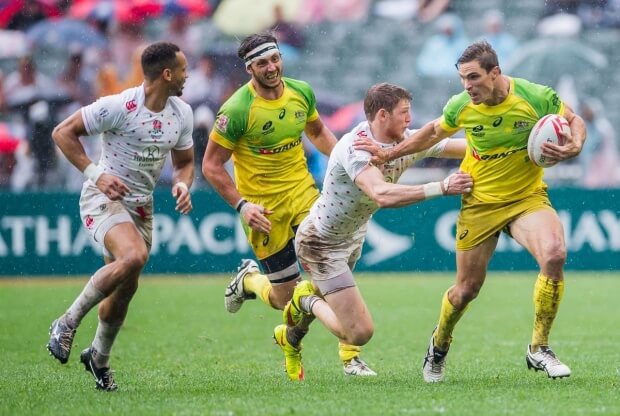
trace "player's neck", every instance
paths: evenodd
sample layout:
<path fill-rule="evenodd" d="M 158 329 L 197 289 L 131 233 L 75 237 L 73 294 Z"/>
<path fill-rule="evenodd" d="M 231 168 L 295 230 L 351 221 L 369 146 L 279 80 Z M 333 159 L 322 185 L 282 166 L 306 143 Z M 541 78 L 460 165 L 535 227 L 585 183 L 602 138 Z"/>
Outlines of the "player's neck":
<path fill-rule="evenodd" d="M 156 113 L 162 112 L 166 105 L 169 95 L 160 88 L 153 84 L 148 84 L 144 83 L 145 93 L 145 102 L 144 104 L 147 109 Z"/>
<path fill-rule="evenodd" d="M 491 106 L 498 105 L 502 103 L 508 96 L 510 92 L 511 83 L 509 78 L 503 75 L 501 75 L 499 80 L 498 85 L 491 99 L 487 102 L 485 102 L 486 105 Z"/>
<path fill-rule="evenodd" d="M 389 136 L 388 132 L 383 129 L 375 123 L 370 122 L 369 125 L 370 130 L 375 141 L 384 144 L 389 144 L 398 143 L 403 138 L 394 138 Z"/>
<path fill-rule="evenodd" d="M 280 98 L 283 94 L 284 89 L 284 85 L 282 81 L 280 83 L 277 87 L 269 88 L 264 87 L 258 82 L 252 79 L 252 85 L 257 94 L 262 98 L 266 100 L 276 100 Z"/>

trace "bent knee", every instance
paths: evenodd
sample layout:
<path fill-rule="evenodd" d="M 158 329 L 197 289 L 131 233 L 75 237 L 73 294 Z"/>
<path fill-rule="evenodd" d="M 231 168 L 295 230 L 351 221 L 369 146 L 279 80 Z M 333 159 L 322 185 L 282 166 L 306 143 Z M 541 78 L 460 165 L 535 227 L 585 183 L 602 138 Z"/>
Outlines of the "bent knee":
<path fill-rule="evenodd" d="M 364 345 L 368 343 L 372 337 L 374 333 L 374 328 L 371 326 L 368 327 L 360 328 L 350 334 L 347 338 L 347 342 L 353 345 L 360 346 Z"/>
<path fill-rule="evenodd" d="M 566 250 L 563 246 L 554 246 L 546 250 L 543 254 L 542 262 L 542 266 L 547 268 L 554 267 L 552 268 L 562 267 L 565 263 L 567 255 Z"/>
<path fill-rule="evenodd" d="M 146 249 L 142 250 L 136 250 L 126 254 L 117 259 L 118 262 L 122 264 L 125 269 L 129 271 L 139 271 L 143 268 L 146 263 L 148 259 L 148 253 Z"/>
<path fill-rule="evenodd" d="M 477 283 L 466 284 L 455 286 L 451 291 L 450 301 L 456 309 L 463 309 L 467 304 L 475 299 L 478 295 L 481 289 L 482 284 Z"/>

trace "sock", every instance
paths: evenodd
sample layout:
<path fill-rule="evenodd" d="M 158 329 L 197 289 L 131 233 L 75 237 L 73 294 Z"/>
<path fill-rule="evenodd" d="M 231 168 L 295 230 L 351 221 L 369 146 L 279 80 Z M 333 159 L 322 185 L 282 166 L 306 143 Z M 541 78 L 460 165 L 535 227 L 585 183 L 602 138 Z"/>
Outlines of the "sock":
<path fill-rule="evenodd" d="M 110 352 L 115 339 L 119 332 L 122 326 L 122 323 L 109 323 L 99 320 L 97 330 L 92 344 L 93 352 L 93 360 L 97 368 L 109 367 L 109 362 Z"/>
<path fill-rule="evenodd" d="M 312 308 L 315 303 L 320 299 L 317 295 L 310 295 L 306 296 L 300 296 L 299 301 L 300 305 L 299 306 L 301 310 L 307 314 L 312 314 Z"/>
<path fill-rule="evenodd" d="M 244 292 L 257 295 L 264 303 L 273 308 L 273 306 L 270 301 L 269 296 L 272 287 L 270 282 L 266 275 L 256 272 L 246 274 L 243 280 L 243 288 Z"/>
<path fill-rule="evenodd" d="M 72 328 L 77 328 L 85 315 L 96 305 L 103 299 L 106 298 L 104 294 L 96 288 L 94 281 L 94 276 L 89 280 L 80 294 L 66 312 L 65 315 L 65 319 L 68 326 Z"/>
<path fill-rule="evenodd" d="M 557 313 L 564 291 L 564 281 L 554 281 L 540 273 L 535 284 L 533 297 L 535 312 L 535 317 L 531 345 L 532 352 L 538 351 L 539 347 L 548 345 L 548 338 L 550 330 Z"/>
<path fill-rule="evenodd" d="M 467 307 L 461 310 L 457 310 L 451 303 L 448 298 L 449 288 L 444 294 L 442 301 L 439 322 L 434 334 L 434 346 L 443 351 L 448 351 L 452 338 L 452 333 L 457 323 L 467 308 Z"/>
<path fill-rule="evenodd" d="M 354 358 L 359 356 L 361 351 L 361 347 L 348 344 L 339 341 L 339 357 L 342 362 L 346 363 L 350 361 Z"/>
<path fill-rule="evenodd" d="M 287 334 L 286 334 L 288 342 L 293 346 L 297 348 L 304 336 L 308 333 L 309 329 L 306 325 L 306 327 L 295 326 L 293 327 L 287 327 Z"/>

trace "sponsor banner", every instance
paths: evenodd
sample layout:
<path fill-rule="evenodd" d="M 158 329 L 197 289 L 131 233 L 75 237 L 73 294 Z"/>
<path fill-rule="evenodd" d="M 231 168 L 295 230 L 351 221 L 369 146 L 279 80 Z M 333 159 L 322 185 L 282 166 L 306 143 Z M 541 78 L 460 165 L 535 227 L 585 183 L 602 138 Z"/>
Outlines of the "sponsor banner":
<path fill-rule="evenodd" d="M 60 275 L 91 274 L 102 264 L 101 247 L 93 241 L 85 227 L 80 223 L 77 194 L 47 193 L 20 194 L 0 193 L 0 276 Z M 152 252 L 144 273 L 232 273 L 241 258 L 252 256 L 237 214 L 217 194 L 205 191 L 193 193 L 194 211 L 188 216 L 179 215 L 174 209 L 174 201 L 167 190 L 155 193 L 155 215 Z M 455 223 L 459 207 L 459 197 L 433 199 L 410 207 L 380 210 L 372 219 L 363 253 L 356 270 L 390 272 L 425 271 L 447 271 L 455 269 L 454 243 Z M 568 253 L 566 270 L 620 270 L 620 190 L 589 191 L 574 189 L 560 189 L 550 191 L 551 199 L 563 222 Z M 490 266 L 490 270 L 537 270 L 537 265 L 530 255 L 506 235 L 502 235 Z"/>

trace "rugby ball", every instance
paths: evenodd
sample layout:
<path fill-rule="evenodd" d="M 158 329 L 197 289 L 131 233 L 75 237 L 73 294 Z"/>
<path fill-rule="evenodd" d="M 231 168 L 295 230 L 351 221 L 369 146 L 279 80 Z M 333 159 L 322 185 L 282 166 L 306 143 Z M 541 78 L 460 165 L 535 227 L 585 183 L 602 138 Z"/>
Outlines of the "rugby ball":
<path fill-rule="evenodd" d="M 560 133 L 570 135 L 570 129 L 569 124 L 566 119 L 556 114 L 549 114 L 538 120 L 532 129 L 529 135 L 527 149 L 530 160 L 536 165 L 544 168 L 552 166 L 555 163 L 550 163 L 542 154 L 542 145 L 547 142 L 559 145 L 564 145 L 565 139 Z"/>

